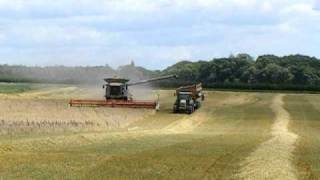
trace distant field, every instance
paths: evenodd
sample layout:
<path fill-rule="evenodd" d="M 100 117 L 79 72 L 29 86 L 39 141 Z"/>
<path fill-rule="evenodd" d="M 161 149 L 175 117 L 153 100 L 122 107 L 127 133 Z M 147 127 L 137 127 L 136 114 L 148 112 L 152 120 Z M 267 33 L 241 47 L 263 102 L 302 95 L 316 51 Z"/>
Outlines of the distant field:
<path fill-rule="evenodd" d="M 35 88 L 34 85 L 30 84 L 25 84 L 21 83 L 21 84 L 0 83 L 0 93 L 20 93 L 31 90 Z"/>
<path fill-rule="evenodd" d="M 266 93 L 224 92 L 206 91 L 206 100 L 201 109 L 192 115 L 178 114 L 173 114 L 171 109 L 174 101 L 173 91 L 168 90 L 154 91 L 160 95 L 161 109 L 158 113 L 152 110 L 129 109 L 91 108 L 70 108 L 67 104 L 69 98 L 82 97 L 100 97 L 100 90 L 81 89 L 76 87 L 54 87 L 45 89 L 27 91 L 11 94 L 0 94 L 0 172 L 0 178 L 7 179 L 114 179 L 258 179 L 262 177 L 271 177 L 281 179 L 281 177 L 292 177 L 292 179 L 319 179 L 319 149 L 320 149 L 318 116 L 320 109 L 319 99 L 318 95 L 291 95 Z"/>

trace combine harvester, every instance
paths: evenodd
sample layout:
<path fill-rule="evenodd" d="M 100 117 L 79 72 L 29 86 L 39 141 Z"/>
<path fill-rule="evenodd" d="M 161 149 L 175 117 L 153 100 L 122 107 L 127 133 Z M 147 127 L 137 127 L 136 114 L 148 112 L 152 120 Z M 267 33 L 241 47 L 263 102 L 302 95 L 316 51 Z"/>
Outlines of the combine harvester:
<path fill-rule="evenodd" d="M 201 84 L 196 84 L 188 86 L 181 87 L 177 89 L 175 95 L 177 96 L 173 109 L 174 113 L 183 112 L 187 112 L 185 113 L 192 114 L 196 109 L 200 108 L 201 104 L 201 101 L 204 101 L 204 95 L 202 92 L 202 84 L 200 83 Z"/>
<path fill-rule="evenodd" d="M 150 79 L 132 83 L 129 83 L 130 79 L 114 78 L 110 78 L 104 79 L 106 83 L 106 84 L 102 85 L 105 90 L 105 100 L 76 100 L 72 99 L 69 103 L 71 107 L 107 107 L 116 107 L 137 108 L 142 108 L 159 109 L 159 105 L 160 106 L 158 101 L 151 101 L 133 100 L 132 96 L 129 91 L 129 86 L 131 86 L 140 85 L 157 81 L 169 79 L 173 78 L 177 78 L 177 76 L 175 75 L 168 75 L 170 76 L 165 76 L 157 78 Z"/>

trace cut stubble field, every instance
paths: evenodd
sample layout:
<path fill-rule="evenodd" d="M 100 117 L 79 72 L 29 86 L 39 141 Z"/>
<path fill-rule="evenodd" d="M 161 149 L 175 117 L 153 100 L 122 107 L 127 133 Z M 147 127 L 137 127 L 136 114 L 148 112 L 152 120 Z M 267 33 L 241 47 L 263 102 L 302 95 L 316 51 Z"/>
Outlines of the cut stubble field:
<path fill-rule="evenodd" d="M 154 94 L 160 94 L 161 110 L 157 112 L 143 109 L 82 108 L 68 108 L 68 99 L 78 97 L 85 98 L 97 96 L 95 90 L 91 91 L 75 87 L 57 87 L 7 94 L 0 94 L 0 178 L 8 179 L 162 179 L 266 179 L 271 177 L 275 179 L 283 179 L 284 175 L 275 170 L 280 168 L 291 179 L 307 179 L 311 177 L 318 179 L 320 175 L 317 171 L 319 162 L 317 153 L 320 145 L 317 135 L 318 120 L 316 116 L 320 109 L 318 95 L 292 95 L 264 93 L 224 92 L 206 91 L 206 100 L 201 108 L 192 115 L 178 114 L 172 114 L 172 107 L 174 100 L 173 91 L 165 90 L 156 90 Z M 297 102 L 303 99 L 305 105 L 301 105 Z M 302 108 L 310 105 L 307 110 Z"/>

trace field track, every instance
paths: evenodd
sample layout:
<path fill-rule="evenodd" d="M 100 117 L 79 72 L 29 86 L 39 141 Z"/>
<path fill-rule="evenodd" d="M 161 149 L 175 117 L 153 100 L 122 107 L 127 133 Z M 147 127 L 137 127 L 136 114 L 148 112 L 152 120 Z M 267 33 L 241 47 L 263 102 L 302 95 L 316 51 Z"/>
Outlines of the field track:
<path fill-rule="evenodd" d="M 275 96 L 271 107 L 275 114 L 276 114 L 276 118 L 272 127 L 272 138 L 262 144 L 247 158 L 241 171 L 240 177 L 246 179 L 274 179 L 285 180 L 283 179 L 293 180 L 297 179 L 294 165 L 292 162 L 293 156 L 293 152 L 295 148 L 295 144 L 298 137 L 297 135 L 289 131 L 288 128 L 290 117 L 289 113 L 284 109 L 283 104 L 283 100 L 284 94 Z"/>

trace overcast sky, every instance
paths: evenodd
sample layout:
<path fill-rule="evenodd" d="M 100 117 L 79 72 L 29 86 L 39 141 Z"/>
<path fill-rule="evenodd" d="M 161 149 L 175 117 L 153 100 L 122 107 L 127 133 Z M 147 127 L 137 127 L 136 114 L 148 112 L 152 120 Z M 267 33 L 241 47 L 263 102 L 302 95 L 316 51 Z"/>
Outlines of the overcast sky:
<path fill-rule="evenodd" d="M 114 67 L 129 63 L 132 59 L 138 65 L 153 69 L 161 69 L 180 60 L 207 60 L 216 57 L 227 56 L 233 53 L 245 52 L 253 55 L 268 54 L 284 55 L 297 53 L 320 57 L 320 0 L 103 0 L 0 0 L 0 64 L 51 65 L 103 65 L 108 64 Z"/>

